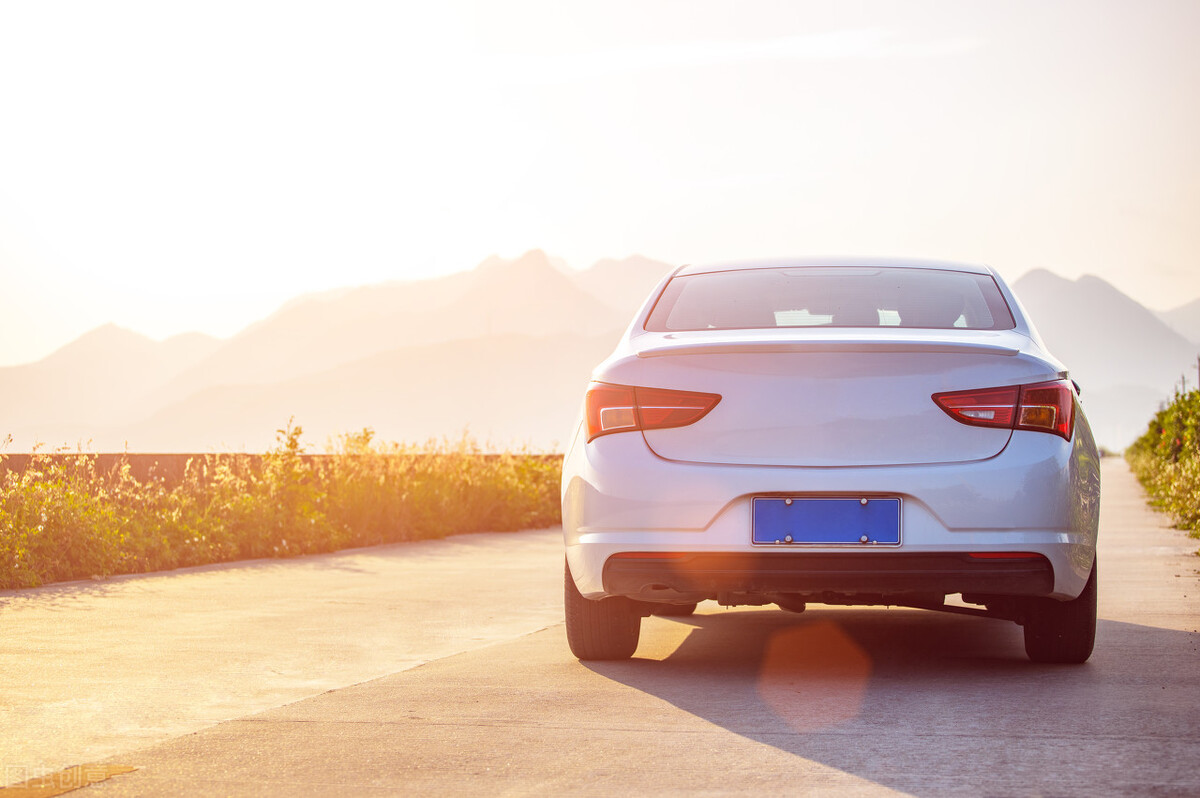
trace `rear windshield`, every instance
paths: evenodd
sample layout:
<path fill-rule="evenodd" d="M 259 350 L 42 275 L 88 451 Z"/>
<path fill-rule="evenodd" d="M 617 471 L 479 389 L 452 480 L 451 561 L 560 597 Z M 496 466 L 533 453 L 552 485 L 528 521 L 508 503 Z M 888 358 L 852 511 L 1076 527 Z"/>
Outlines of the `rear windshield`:
<path fill-rule="evenodd" d="M 651 313 L 645 328 L 651 331 L 679 331 L 713 329 L 751 329 L 793 327 L 897 327 L 906 328 L 996 330 L 1014 328 L 1014 320 L 995 282 L 989 275 L 921 268 L 791 267 L 700 273 L 672 278 Z"/>

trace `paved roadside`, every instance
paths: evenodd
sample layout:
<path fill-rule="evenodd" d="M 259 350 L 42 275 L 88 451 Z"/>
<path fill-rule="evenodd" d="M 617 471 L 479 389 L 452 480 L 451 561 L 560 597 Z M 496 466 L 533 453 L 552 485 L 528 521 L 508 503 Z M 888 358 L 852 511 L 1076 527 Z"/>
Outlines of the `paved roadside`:
<path fill-rule="evenodd" d="M 16 783 L 40 774 L 134 750 L 225 721 L 417 666 L 428 661 L 525 635 L 561 621 L 561 531 L 547 530 L 505 534 L 481 534 L 299 558 L 217 565 L 93 582 L 64 583 L 25 591 L 0 591 L 0 784 Z"/>
<path fill-rule="evenodd" d="M 1200 632 L 1200 556 L 1196 556 L 1200 541 L 1173 527 L 1170 517 L 1149 507 L 1145 493 L 1125 462 L 1114 457 L 1102 460 L 1102 495 L 1099 549 L 1102 586 L 1098 596 L 1100 618 L 1186 632 Z M 1198 655 L 1192 674 L 1200 691 L 1200 659 Z"/>

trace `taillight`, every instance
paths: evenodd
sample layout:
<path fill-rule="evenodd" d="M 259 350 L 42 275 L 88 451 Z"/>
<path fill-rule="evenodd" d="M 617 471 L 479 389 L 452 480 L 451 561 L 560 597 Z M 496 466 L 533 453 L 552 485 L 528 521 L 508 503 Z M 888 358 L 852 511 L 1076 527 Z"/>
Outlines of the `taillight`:
<path fill-rule="evenodd" d="M 721 398 L 718 394 L 607 384 L 594 382 L 589 386 L 586 396 L 586 419 L 589 441 L 601 435 L 632 430 L 645 430 L 687 426 L 699 420 L 716 406 Z"/>
<path fill-rule="evenodd" d="M 1020 405 L 1015 428 L 1050 432 L 1070 441 L 1073 432 L 1074 414 L 1075 407 L 1073 387 L 1069 381 L 1061 380 L 1050 382 L 1022 386 Z"/>
<path fill-rule="evenodd" d="M 962 423 L 977 426 L 1005 428 L 1012 428 L 1019 395 L 1019 386 L 997 388 L 934 394 L 932 398 L 949 415 Z"/>
<path fill-rule="evenodd" d="M 1048 432 L 1070 440 L 1073 433 L 1074 415 L 1074 393 L 1070 382 L 1066 379 L 1029 385 L 959 391 L 935 394 L 931 396 L 941 409 L 961 423 L 978 426 Z"/>

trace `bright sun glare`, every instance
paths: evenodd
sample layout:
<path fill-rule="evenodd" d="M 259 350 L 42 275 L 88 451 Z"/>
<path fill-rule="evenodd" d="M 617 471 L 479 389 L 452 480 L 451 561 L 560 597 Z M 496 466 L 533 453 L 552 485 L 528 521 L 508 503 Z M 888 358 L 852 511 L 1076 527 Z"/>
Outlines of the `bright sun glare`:
<path fill-rule="evenodd" d="M 829 252 L 939 256 L 993 263 L 1012 279 L 1033 267 L 1103 276 L 1151 307 L 1169 307 L 1200 293 L 1190 221 L 1199 213 L 1200 59 L 1189 39 L 1200 15 L 1195 6 L 1044 4 L 880 3 L 859 11 L 815 3 L 766 3 L 736 10 L 719 3 L 502 4 L 457 0 L 445 3 L 30 3 L 6 4 L 0 15 L 0 263 L 9 304 L 0 326 L 0 364 L 34 360 L 97 324 L 113 322 L 159 337 L 194 329 L 227 336 L 301 292 L 466 270 L 493 251 L 509 255 L 540 246 L 582 269 L 598 258 L 639 252 L 669 262 Z"/>

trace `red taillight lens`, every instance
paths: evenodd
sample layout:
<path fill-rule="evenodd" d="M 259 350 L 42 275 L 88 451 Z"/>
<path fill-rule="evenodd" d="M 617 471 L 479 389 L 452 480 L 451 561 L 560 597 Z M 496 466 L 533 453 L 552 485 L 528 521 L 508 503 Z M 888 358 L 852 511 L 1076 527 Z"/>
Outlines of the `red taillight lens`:
<path fill-rule="evenodd" d="M 1073 433 L 1074 413 L 1074 392 L 1069 381 L 1059 380 L 1029 385 L 982 389 L 934 394 L 932 398 L 945 412 L 961 423 L 979 426 L 1049 432 L 1070 440 Z"/>
<path fill-rule="evenodd" d="M 658 429 L 691 425 L 706 415 L 721 399 L 720 395 L 685 391 L 617 385 L 593 382 L 586 393 L 586 418 L 589 441 L 601 435 L 624 431 Z"/>
<path fill-rule="evenodd" d="M 1065 380 L 1023 386 L 1021 390 L 1020 406 L 1016 423 L 1016 429 L 1034 430 L 1054 433 L 1069 441 L 1073 433 L 1074 413 L 1074 393 L 1072 385 Z"/>
<path fill-rule="evenodd" d="M 643 429 L 667 428 L 689 425 L 697 421 L 711 410 L 720 399 L 719 395 L 637 387 L 635 391 L 638 409 Z"/>
<path fill-rule="evenodd" d="M 989 427 L 1012 428 L 1019 396 L 1019 386 L 1007 387 L 934 394 L 932 398 L 949 415 L 964 424 Z"/>
<path fill-rule="evenodd" d="M 599 435 L 639 428 L 635 394 L 633 387 L 592 383 L 586 395 L 586 411 L 589 441 Z"/>

